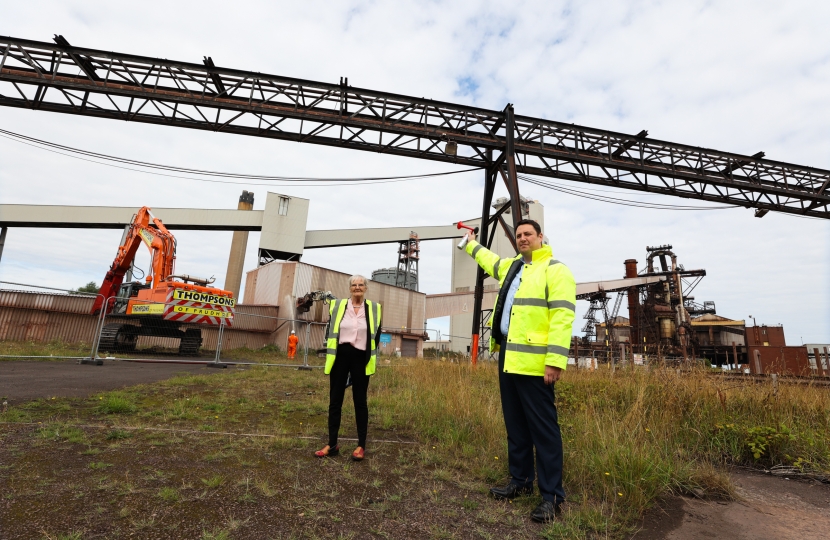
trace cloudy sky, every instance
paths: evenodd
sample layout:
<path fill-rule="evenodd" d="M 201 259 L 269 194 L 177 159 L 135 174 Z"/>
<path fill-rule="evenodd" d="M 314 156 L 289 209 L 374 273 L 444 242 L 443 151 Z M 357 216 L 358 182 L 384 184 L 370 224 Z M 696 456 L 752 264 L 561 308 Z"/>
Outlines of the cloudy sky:
<path fill-rule="evenodd" d="M 568 2 L 420 2 L 148 2 L 125 4 L 106 2 L 3 2 L 0 35 L 48 41 L 57 32 L 74 45 L 194 62 L 211 55 L 217 65 L 329 82 L 348 76 L 350 85 L 498 109 L 512 102 L 518 113 L 629 133 L 647 129 L 653 138 L 747 154 L 765 151 L 767 158 L 830 169 L 830 31 L 830 4 L 819 2 L 614 1 Z M 715 300 L 719 314 L 741 320 L 753 315 L 759 323 L 783 324 L 789 344 L 830 341 L 830 222 L 773 214 L 757 220 L 748 209 L 688 212 L 644 210 L 583 199 L 522 183 L 522 194 L 541 201 L 555 254 L 570 266 L 579 282 L 620 277 L 627 257 L 645 261 L 645 246 L 670 243 L 686 268 L 706 268 L 708 275 L 693 294 L 699 300 Z M 394 175 L 452 170 L 448 165 L 332 148 L 0 107 L 0 128 L 92 151 L 177 166 L 258 174 L 326 177 Z M 254 190 L 257 208 L 263 208 L 265 186 L 221 185 L 156 177 L 83 162 L 0 138 L 0 203 L 234 208 L 241 189 Z M 447 224 L 479 213 L 483 174 L 467 173 L 445 178 L 384 185 L 315 188 L 292 186 L 272 190 L 310 199 L 310 229 Z M 0 279 L 68 288 L 101 279 L 117 249 L 120 231 L 10 229 L 0 268 Z M 215 277 L 223 284 L 231 233 L 179 232 L 178 271 Z M 306 262 L 352 273 L 364 273 L 396 263 L 394 245 L 307 251 Z M 422 245 L 421 289 L 428 293 L 449 292 L 450 242 L 440 241 Z M 254 268 L 258 234 L 250 234 L 246 269 Z M 690 204 L 679 199 L 626 193 L 631 198 L 667 203 Z M 446 321 L 431 321 L 446 332 Z"/>

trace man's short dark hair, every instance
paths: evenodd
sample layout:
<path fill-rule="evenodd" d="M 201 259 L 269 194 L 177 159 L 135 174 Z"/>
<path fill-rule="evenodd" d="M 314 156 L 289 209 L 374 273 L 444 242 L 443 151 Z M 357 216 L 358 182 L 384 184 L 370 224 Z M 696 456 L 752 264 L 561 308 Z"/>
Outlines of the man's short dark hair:
<path fill-rule="evenodd" d="M 518 222 L 516 229 L 518 231 L 518 227 L 522 225 L 531 225 L 538 235 L 542 233 L 541 227 L 537 221 L 529 219 L 523 219 Z"/>

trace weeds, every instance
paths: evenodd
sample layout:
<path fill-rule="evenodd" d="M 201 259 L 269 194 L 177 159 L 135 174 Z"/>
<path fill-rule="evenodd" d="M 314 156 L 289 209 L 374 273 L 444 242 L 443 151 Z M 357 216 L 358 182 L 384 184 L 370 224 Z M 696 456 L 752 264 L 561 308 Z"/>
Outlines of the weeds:
<path fill-rule="evenodd" d="M 812 469 L 830 470 L 830 394 L 826 389 L 781 385 L 777 399 L 771 399 L 768 387 L 751 383 L 722 389 L 719 379 L 703 371 L 677 375 L 675 371 L 618 370 L 616 374 L 571 370 L 555 387 L 565 452 L 565 485 L 574 509 L 564 521 L 546 529 L 547 537 L 576 537 L 619 532 L 664 493 L 702 492 L 710 496 L 729 497 L 732 493 L 727 476 L 717 467 L 729 464 L 809 464 Z M 421 464 L 435 467 L 432 478 L 448 482 L 452 468 L 487 483 L 504 481 L 507 476 L 506 441 L 494 366 L 485 365 L 473 370 L 466 366 L 413 362 L 406 366 L 378 371 L 374 401 L 391 420 L 392 428 L 413 430 L 420 439 L 433 442 L 416 455 Z"/>
<path fill-rule="evenodd" d="M 202 540 L 231 540 L 230 531 L 226 529 L 221 529 L 217 528 L 210 531 L 203 531 L 202 536 L 201 535 Z"/>
<path fill-rule="evenodd" d="M 112 392 L 105 395 L 98 406 L 98 412 L 102 414 L 128 414 L 136 412 L 137 407 L 133 398 L 125 393 L 119 392 Z"/>
<path fill-rule="evenodd" d="M 54 440 L 64 440 L 68 442 L 80 444 L 88 444 L 88 441 L 84 432 L 80 429 L 75 427 L 58 424 L 52 424 L 41 428 L 38 432 L 38 436 L 45 439 Z"/>
<path fill-rule="evenodd" d="M 158 491 L 157 496 L 164 501 L 170 503 L 174 503 L 180 501 L 180 496 L 179 492 L 175 488 L 169 487 L 163 487 Z"/>
<path fill-rule="evenodd" d="M 209 478 L 202 478 L 201 481 L 205 486 L 212 489 L 220 487 L 225 481 L 224 477 L 220 475 L 215 475 Z"/>
<path fill-rule="evenodd" d="M 80 531 L 73 531 L 68 533 L 53 535 L 44 532 L 44 538 L 47 540 L 83 540 L 83 533 Z"/>
<path fill-rule="evenodd" d="M 105 437 L 106 440 L 120 440 L 132 437 L 131 433 L 127 431 L 118 429 L 113 429 L 106 434 Z"/>

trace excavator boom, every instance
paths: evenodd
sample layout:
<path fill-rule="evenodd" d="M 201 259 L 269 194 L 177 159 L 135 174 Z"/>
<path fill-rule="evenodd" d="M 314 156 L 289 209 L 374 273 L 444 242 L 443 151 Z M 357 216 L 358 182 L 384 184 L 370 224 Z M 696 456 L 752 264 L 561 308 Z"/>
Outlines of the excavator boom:
<path fill-rule="evenodd" d="M 148 285 L 154 287 L 163 282 L 170 276 L 174 274 L 176 244 L 175 239 L 160 220 L 153 215 L 149 207 L 142 207 L 134 217 L 123 244 L 118 249 L 117 255 L 105 277 L 93 307 L 93 314 L 99 314 L 105 300 L 110 298 L 107 312 L 111 311 L 114 298 L 118 293 L 123 282 L 124 276 L 134 261 L 139 246 L 143 243 L 147 246 L 151 253 L 152 263 L 152 273 L 146 277 Z"/>

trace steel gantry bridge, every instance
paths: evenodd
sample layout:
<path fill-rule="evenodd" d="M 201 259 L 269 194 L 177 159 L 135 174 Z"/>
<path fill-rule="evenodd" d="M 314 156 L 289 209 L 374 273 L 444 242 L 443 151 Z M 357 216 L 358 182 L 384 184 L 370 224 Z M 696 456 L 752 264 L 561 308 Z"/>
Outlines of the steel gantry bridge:
<path fill-rule="evenodd" d="M 53 43 L 0 36 L 0 105 L 5 106 L 230 133 L 370 151 L 482 168 L 485 174 L 481 237 L 488 245 L 494 222 L 504 223 L 501 213 L 510 208 L 514 226 L 521 216 L 518 173 L 753 208 L 758 218 L 770 211 L 830 219 L 830 171 L 765 159 L 762 152 L 750 156 L 651 139 L 645 130 L 632 135 L 515 114 L 512 104 L 499 111 L 353 87 L 344 78 L 336 85 L 216 66 L 209 56 L 200 64 L 76 47 L 57 34 Z M 510 205 L 502 207 L 495 217 L 489 214 L 497 178 L 502 177 L 510 195 Z M 473 321 L 478 321 L 483 277 L 480 272 Z"/>

